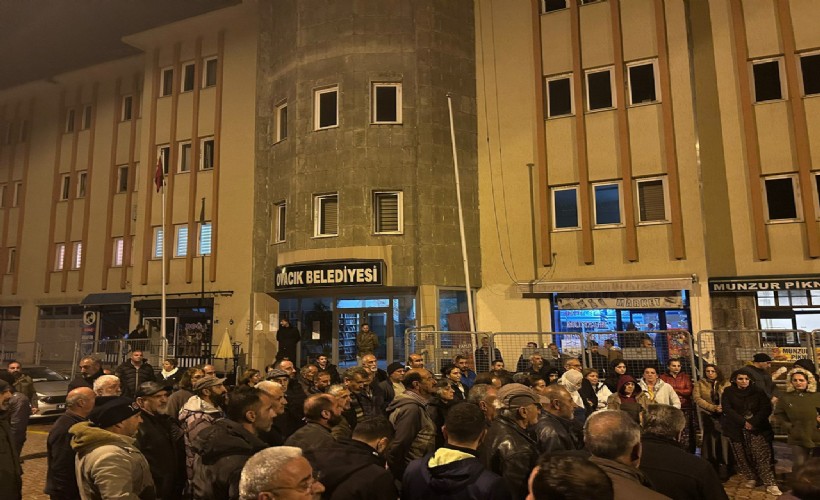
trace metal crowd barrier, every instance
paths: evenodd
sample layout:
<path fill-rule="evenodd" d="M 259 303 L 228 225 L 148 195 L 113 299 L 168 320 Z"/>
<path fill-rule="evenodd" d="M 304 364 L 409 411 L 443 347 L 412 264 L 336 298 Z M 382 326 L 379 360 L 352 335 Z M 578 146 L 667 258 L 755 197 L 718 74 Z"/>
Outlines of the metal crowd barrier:
<path fill-rule="evenodd" d="M 556 368 L 562 371 L 565 363 L 568 359 L 573 358 L 581 360 L 582 366 L 587 367 L 584 352 L 586 347 L 582 333 L 572 332 L 496 332 L 491 335 L 491 344 L 504 362 L 505 369 L 512 373 L 523 372 L 530 369 L 532 356 L 540 356 L 548 368 Z M 551 348 L 554 344 L 555 348 Z"/>
<path fill-rule="evenodd" d="M 487 338 L 489 343 L 488 332 L 439 331 L 434 330 L 432 326 L 424 326 L 405 330 L 405 351 L 408 357 L 411 353 L 423 356 L 426 368 L 436 375 L 441 374 L 444 369 L 455 361 L 455 357 L 459 355 L 466 357 L 471 369 L 478 371 L 476 367 L 483 359 L 483 352 L 479 338 Z"/>

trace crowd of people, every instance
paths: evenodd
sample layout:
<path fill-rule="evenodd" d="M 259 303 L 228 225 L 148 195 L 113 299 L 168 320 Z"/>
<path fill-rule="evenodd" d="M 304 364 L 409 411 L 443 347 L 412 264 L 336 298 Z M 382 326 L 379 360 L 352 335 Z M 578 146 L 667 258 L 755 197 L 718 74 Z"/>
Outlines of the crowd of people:
<path fill-rule="evenodd" d="M 772 418 L 787 430 L 795 461 L 792 494 L 801 499 L 820 496 L 820 419 L 815 367 L 802 361 L 788 371 L 786 388 L 782 391 L 773 384 L 768 355 L 761 353 L 726 381 L 716 365 L 705 364 L 703 378 L 693 383 L 679 359 L 670 359 L 665 369 L 646 365 L 641 373 L 630 374 L 624 359 L 612 359 L 608 370 L 584 369 L 579 359 L 559 353 L 557 347 L 519 359 L 514 374 L 505 370 L 500 354 L 483 345 L 482 359 L 458 355 L 434 375 L 421 354 L 410 353 L 407 363 L 394 362 L 381 369 L 373 352 L 361 353 L 358 365 L 340 371 L 325 354 L 298 368 L 287 355 L 261 370 L 248 368 L 230 388 L 211 365 L 181 369 L 173 359 L 164 360 L 162 371 L 155 371 L 138 350 L 109 374 L 94 356 L 81 359 L 79 377 L 71 382 L 64 413 L 54 424 L 47 440 L 48 469 L 44 491 L 53 499 L 257 499 L 302 498 L 357 499 L 635 499 L 727 499 L 722 483 L 734 472 L 742 475 L 748 487 L 764 486 L 768 494 L 781 495 L 773 473 Z M 19 363 L 13 362 L 0 378 L 0 499 L 21 498 L 20 452 L 26 435 L 19 416 L 37 410 L 37 403 Z M 696 454 L 696 410 L 703 413 L 701 457 Z M 471 368 L 472 362 L 487 368 L 480 374 Z"/>

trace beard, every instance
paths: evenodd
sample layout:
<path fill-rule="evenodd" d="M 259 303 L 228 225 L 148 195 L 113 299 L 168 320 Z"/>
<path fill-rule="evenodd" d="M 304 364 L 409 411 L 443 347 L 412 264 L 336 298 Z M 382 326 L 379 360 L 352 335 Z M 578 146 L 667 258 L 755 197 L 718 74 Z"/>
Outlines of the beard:
<path fill-rule="evenodd" d="M 217 407 L 223 410 L 226 408 L 228 401 L 227 392 L 219 394 L 211 394 L 211 402 Z"/>
<path fill-rule="evenodd" d="M 328 419 L 328 423 L 330 427 L 333 427 L 341 423 L 343 416 L 334 414 Z"/>

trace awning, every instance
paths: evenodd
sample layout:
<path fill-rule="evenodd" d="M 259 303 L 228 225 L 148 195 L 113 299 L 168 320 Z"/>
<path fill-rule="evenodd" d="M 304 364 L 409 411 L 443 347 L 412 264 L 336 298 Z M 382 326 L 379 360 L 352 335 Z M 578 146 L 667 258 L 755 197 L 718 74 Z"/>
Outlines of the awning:
<path fill-rule="evenodd" d="M 87 295 L 81 302 L 81 305 L 89 306 L 112 305 L 122 305 L 126 304 L 130 305 L 131 301 L 131 293 L 127 292 L 121 292 L 119 293 L 95 293 Z"/>
<path fill-rule="evenodd" d="M 555 293 L 595 293 L 607 292 L 611 293 L 624 292 L 669 291 L 691 290 L 694 281 L 690 275 L 686 277 L 622 280 L 572 281 L 554 281 L 517 283 L 517 289 L 525 297 L 532 297 Z"/>

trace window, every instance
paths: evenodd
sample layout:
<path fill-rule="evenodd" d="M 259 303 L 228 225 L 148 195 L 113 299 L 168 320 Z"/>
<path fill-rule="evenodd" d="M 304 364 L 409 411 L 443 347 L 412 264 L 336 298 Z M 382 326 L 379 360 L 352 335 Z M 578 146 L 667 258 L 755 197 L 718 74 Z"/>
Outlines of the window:
<path fill-rule="evenodd" d="M 335 127 L 338 126 L 338 85 L 332 87 L 316 90 L 314 94 L 315 110 L 314 122 L 316 130 Z"/>
<path fill-rule="evenodd" d="M 163 255 L 164 241 L 163 232 L 164 234 L 163 228 L 159 226 L 155 226 L 153 233 L 153 241 L 152 258 L 157 259 L 161 259 Z"/>
<path fill-rule="evenodd" d="M 113 239 L 113 242 L 112 267 L 122 267 L 124 262 L 124 237 L 117 237 Z"/>
<path fill-rule="evenodd" d="M 70 174 L 63 174 L 61 178 L 61 185 L 60 200 L 68 200 L 70 195 Z"/>
<path fill-rule="evenodd" d="M 77 198 L 84 198 L 86 195 L 87 171 L 80 171 L 77 175 Z"/>
<path fill-rule="evenodd" d="M 288 130 L 287 126 L 288 120 L 287 121 L 288 113 L 287 102 L 284 102 L 276 107 L 275 114 L 275 141 L 278 142 L 287 138 Z"/>
<path fill-rule="evenodd" d="M 74 131 L 75 127 L 75 111 L 73 108 L 67 110 L 66 113 L 65 132 L 70 133 Z"/>
<path fill-rule="evenodd" d="M 779 59 L 768 59 L 770 60 L 752 61 L 753 90 L 755 103 L 780 100 L 785 98 L 781 84 L 785 79 L 781 72 L 781 64 Z"/>
<path fill-rule="evenodd" d="M 191 62 L 183 64 L 182 68 L 182 72 L 183 76 L 181 86 L 181 92 L 185 92 L 192 91 L 194 87 L 195 79 L 195 63 Z"/>
<path fill-rule="evenodd" d="M 816 95 L 820 94 L 820 53 L 804 54 L 800 58 L 800 64 L 802 80 L 803 92 L 804 95 Z"/>
<path fill-rule="evenodd" d="M 5 134 L 3 139 L 3 143 L 8 145 L 12 144 L 15 136 L 15 127 L 13 123 L 8 123 L 5 130 Z"/>
<path fill-rule="evenodd" d="M 587 95 L 587 110 L 591 111 L 614 108 L 614 101 L 613 86 L 612 80 L 613 72 L 611 68 L 607 68 L 600 70 L 591 70 L 586 73 Z"/>
<path fill-rule="evenodd" d="M 820 172 L 815 172 L 813 176 L 815 183 L 814 188 L 815 186 L 815 202 L 816 200 L 815 208 L 817 219 L 820 220 Z"/>
<path fill-rule="evenodd" d="M 217 82 L 217 69 L 218 59 L 215 57 L 213 57 L 205 60 L 205 70 L 203 76 L 203 87 L 208 87 L 215 86 Z"/>
<path fill-rule="evenodd" d="M 179 143 L 179 155 L 178 172 L 189 172 L 191 168 L 191 142 L 189 141 Z"/>
<path fill-rule="evenodd" d="M 403 193 L 399 191 L 397 192 L 374 192 L 373 204 L 374 222 L 374 232 L 378 234 L 401 234 L 403 231 Z"/>
<path fill-rule="evenodd" d="M 8 249 L 7 260 L 6 270 L 6 274 L 13 274 L 16 269 L 16 248 L 12 247 Z"/>
<path fill-rule="evenodd" d="M 374 83 L 372 95 L 372 123 L 383 123 L 394 124 L 402 122 L 402 102 L 401 83 Z"/>
<path fill-rule="evenodd" d="M 282 201 L 274 206 L 274 229 L 273 227 L 274 243 L 280 243 L 286 241 L 286 221 L 287 207 L 286 202 Z"/>
<path fill-rule="evenodd" d="M 636 181 L 637 187 L 639 215 L 639 222 L 643 223 L 652 222 L 667 222 L 667 217 L 665 183 L 663 178 L 656 178 L 652 179 L 644 179 Z"/>
<path fill-rule="evenodd" d="M 630 105 L 635 105 L 658 102 L 659 91 L 657 85 L 656 64 L 656 60 L 631 63 L 627 65 Z"/>
<path fill-rule="evenodd" d="M 117 166 L 117 193 L 124 193 L 128 191 L 129 179 L 129 169 L 128 165 Z"/>
<path fill-rule="evenodd" d="M 207 255 L 211 255 L 211 242 L 212 226 L 210 222 L 206 222 L 203 224 L 199 224 L 197 251 L 197 256 Z"/>
<path fill-rule="evenodd" d="M 599 3 L 603 0 L 581 0 L 580 4 L 585 5 L 595 3 Z"/>
<path fill-rule="evenodd" d="M 170 145 L 159 145 L 158 148 L 158 157 L 160 157 L 162 161 L 163 167 L 163 172 L 166 177 L 169 173 L 170 157 Z"/>
<path fill-rule="evenodd" d="M 12 201 L 12 207 L 17 207 L 21 201 L 22 195 L 22 182 L 15 182 L 14 189 Z"/>
<path fill-rule="evenodd" d="M 123 121 L 127 121 L 132 119 L 133 96 L 127 95 L 122 97 L 121 120 Z"/>
<path fill-rule="evenodd" d="M 594 195 L 595 221 L 595 226 L 617 225 L 621 225 L 621 209 L 618 183 L 601 183 L 593 186 Z"/>
<path fill-rule="evenodd" d="M 578 205 L 579 201 L 578 196 L 578 186 L 566 187 L 553 188 L 553 226 L 556 230 L 563 229 L 576 229 L 580 227 L 578 213 L 579 212 Z"/>
<path fill-rule="evenodd" d="M 65 243 L 58 243 L 55 247 L 54 271 L 59 271 L 63 270 L 64 266 L 65 252 Z"/>
<path fill-rule="evenodd" d="M 200 146 L 200 157 L 199 170 L 210 170 L 214 168 L 214 139 L 210 137 L 208 138 L 201 139 Z"/>
<path fill-rule="evenodd" d="M 173 95 L 173 90 L 174 70 L 172 67 L 168 67 L 161 70 L 161 82 L 160 97 Z"/>
<path fill-rule="evenodd" d="M 314 236 L 320 237 L 323 236 L 334 236 L 338 235 L 338 194 L 329 194 L 327 195 L 320 195 L 314 196 Z"/>
<path fill-rule="evenodd" d="M 23 120 L 20 125 L 19 132 L 19 142 L 24 143 L 28 141 L 29 133 L 29 123 L 27 120 Z"/>
<path fill-rule="evenodd" d="M 547 118 L 571 115 L 573 111 L 571 75 L 562 75 L 546 79 L 547 105 Z"/>
<path fill-rule="evenodd" d="M 5 184 L 0 184 L 0 208 L 5 208 L 6 206 L 6 191 L 7 185 Z"/>
<path fill-rule="evenodd" d="M 801 220 L 801 215 L 797 198 L 799 195 L 797 188 L 797 176 L 793 174 L 775 176 L 764 178 L 767 213 L 767 220 L 770 222 L 787 221 L 785 222 Z"/>
<path fill-rule="evenodd" d="M 83 245 L 82 241 L 72 242 L 72 250 L 71 269 L 74 270 L 80 269 L 82 266 L 83 250 Z"/>
<path fill-rule="evenodd" d="M 188 241 L 188 227 L 186 223 L 181 225 L 176 225 L 174 226 L 176 238 L 175 242 L 176 241 L 174 253 L 174 257 L 184 257 L 187 255 Z"/>
<path fill-rule="evenodd" d="M 91 127 L 92 119 L 92 105 L 86 105 L 83 110 L 82 125 L 81 129 L 86 130 Z"/>
<path fill-rule="evenodd" d="M 542 0 L 542 8 L 544 13 L 565 9 L 567 8 L 567 0 Z"/>

